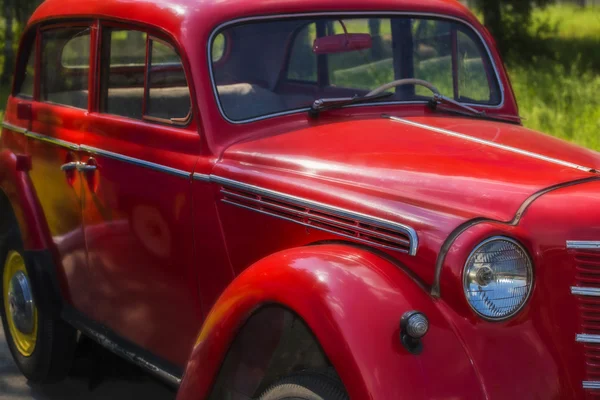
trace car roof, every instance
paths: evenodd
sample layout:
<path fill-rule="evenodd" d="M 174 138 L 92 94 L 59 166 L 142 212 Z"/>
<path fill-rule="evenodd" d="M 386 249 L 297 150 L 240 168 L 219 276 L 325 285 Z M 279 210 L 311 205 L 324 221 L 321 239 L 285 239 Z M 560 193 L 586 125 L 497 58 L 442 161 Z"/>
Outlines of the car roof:
<path fill-rule="evenodd" d="M 110 18 L 153 26 L 167 32 L 175 38 L 192 27 L 195 33 L 212 31 L 216 25 L 232 20 L 246 17 L 321 12 L 363 12 L 368 11 L 422 13 L 453 17 L 476 23 L 475 19 L 468 9 L 456 0 L 368 0 L 287 0 L 283 1 L 273 0 L 46 0 L 35 12 L 30 20 L 30 25 L 50 19 L 91 17 Z"/>

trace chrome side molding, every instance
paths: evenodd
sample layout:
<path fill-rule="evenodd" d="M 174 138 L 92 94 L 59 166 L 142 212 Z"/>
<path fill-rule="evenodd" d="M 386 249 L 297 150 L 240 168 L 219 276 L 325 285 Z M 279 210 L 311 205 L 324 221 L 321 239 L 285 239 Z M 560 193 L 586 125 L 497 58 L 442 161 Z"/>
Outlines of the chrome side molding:
<path fill-rule="evenodd" d="M 585 296 L 589 296 L 600 297 L 600 288 L 580 287 L 574 286 L 570 288 L 573 295 Z"/>
<path fill-rule="evenodd" d="M 583 343 L 600 343 L 600 335 L 588 334 L 577 334 L 576 337 L 576 342 Z"/>
<path fill-rule="evenodd" d="M 600 250 L 600 241 L 567 241 L 566 244 L 567 249 L 593 250 Z"/>
<path fill-rule="evenodd" d="M 584 381 L 583 380 L 582 385 L 584 389 L 600 389 L 600 381 Z"/>

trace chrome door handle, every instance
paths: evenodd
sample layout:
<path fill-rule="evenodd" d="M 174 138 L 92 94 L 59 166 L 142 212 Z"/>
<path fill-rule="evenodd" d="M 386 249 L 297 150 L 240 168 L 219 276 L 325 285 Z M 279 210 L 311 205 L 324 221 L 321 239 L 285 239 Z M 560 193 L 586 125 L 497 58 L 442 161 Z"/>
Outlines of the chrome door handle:
<path fill-rule="evenodd" d="M 98 166 L 94 165 L 86 164 L 82 163 L 79 163 L 76 167 L 79 172 L 92 172 L 96 170 Z"/>
<path fill-rule="evenodd" d="M 65 164 L 64 164 L 60 167 L 63 172 L 67 172 L 72 171 L 79 168 L 79 166 L 80 162 L 70 162 Z"/>

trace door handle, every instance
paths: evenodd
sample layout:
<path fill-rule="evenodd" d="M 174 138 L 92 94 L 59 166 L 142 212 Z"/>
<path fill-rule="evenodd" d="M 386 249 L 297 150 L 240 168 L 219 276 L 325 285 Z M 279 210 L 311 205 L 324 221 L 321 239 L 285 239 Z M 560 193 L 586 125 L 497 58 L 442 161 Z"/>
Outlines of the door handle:
<path fill-rule="evenodd" d="M 98 166 L 91 164 L 78 163 L 78 164 L 76 167 L 76 169 L 80 172 L 84 172 L 84 173 L 88 172 L 92 172 L 96 170 Z"/>
<path fill-rule="evenodd" d="M 64 164 L 60 167 L 63 172 L 69 172 L 78 169 L 80 162 L 69 162 Z"/>

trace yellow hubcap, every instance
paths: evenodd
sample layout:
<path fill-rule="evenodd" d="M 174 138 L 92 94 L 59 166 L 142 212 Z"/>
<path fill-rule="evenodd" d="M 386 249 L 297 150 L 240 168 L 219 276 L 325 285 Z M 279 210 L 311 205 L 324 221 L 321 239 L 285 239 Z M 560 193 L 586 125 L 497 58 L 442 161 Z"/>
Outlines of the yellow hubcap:
<path fill-rule="evenodd" d="M 3 279 L 3 286 L 2 286 L 6 319 L 11 336 L 16 348 L 22 356 L 28 357 L 32 355 L 35 349 L 38 331 L 37 310 L 34 302 L 30 284 L 23 257 L 17 251 L 11 251 L 8 255 L 4 266 Z"/>

